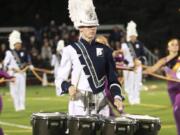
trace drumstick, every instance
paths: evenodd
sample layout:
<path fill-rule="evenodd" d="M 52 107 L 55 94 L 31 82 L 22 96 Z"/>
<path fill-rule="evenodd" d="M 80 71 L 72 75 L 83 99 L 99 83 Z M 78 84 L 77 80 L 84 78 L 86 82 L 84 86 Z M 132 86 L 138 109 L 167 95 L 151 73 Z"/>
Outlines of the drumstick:
<path fill-rule="evenodd" d="M 129 67 L 125 67 L 117 65 L 116 64 L 116 68 L 119 70 L 126 70 L 133 71 L 134 69 L 135 68 Z"/>

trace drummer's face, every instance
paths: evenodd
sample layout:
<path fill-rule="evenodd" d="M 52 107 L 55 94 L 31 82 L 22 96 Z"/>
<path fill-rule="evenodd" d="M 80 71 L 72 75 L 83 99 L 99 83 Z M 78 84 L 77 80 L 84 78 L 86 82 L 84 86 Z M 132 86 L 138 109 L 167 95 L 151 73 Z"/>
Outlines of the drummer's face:
<path fill-rule="evenodd" d="M 79 27 L 80 32 L 82 36 L 90 40 L 94 39 L 96 34 L 97 28 L 97 26 L 81 26 L 83 27 Z"/>

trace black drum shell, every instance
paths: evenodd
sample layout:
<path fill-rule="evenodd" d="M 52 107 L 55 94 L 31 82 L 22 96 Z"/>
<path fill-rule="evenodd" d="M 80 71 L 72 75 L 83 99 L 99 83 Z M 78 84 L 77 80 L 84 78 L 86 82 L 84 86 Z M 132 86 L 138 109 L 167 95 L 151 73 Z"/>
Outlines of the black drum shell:
<path fill-rule="evenodd" d="M 102 127 L 102 135 L 133 135 L 136 130 L 137 126 L 136 128 L 136 121 L 123 117 L 116 117 L 118 118 L 112 117 L 108 117 L 110 118 L 106 118 L 104 121 L 104 123 Z"/>
<path fill-rule="evenodd" d="M 67 115 L 64 113 L 54 112 L 56 113 L 33 113 L 31 117 L 31 122 L 33 129 L 33 135 L 66 135 L 67 125 Z"/>
<path fill-rule="evenodd" d="M 159 118 L 157 117 L 150 116 L 146 115 L 134 115 L 126 114 L 128 115 L 123 115 L 126 117 L 137 121 L 138 128 L 137 129 L 135 133 L 133 134 L 136 135 L 158 135 L 158 133 L 161 127 L 161 123 Z"/>
<path fill-rule="evenodd" d="M 99 116 L 82 116 L 78 115 L 80 116 L 69 116 L 68 121 L 69 135 L 100 135 L 100 131 L 102 122 L 98 117 Z"/>

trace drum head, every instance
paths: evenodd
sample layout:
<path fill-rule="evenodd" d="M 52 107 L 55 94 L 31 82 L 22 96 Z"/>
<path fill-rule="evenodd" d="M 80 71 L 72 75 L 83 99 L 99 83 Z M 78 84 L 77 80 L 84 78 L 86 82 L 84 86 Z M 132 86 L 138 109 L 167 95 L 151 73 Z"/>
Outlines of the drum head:
<path fill-rule="evenodd" d="M 69 116 L 68 119 L 71 120 L 85 121 L 98 121 L 98 117 L 96 116 L 86 115 L 88 116 L 80 115 L 76 115 L 74 116 Z"/>
<path fill-rule="evenodd" d="M 66 119 L 67 117 L 66 113 L 56 112 L 40 112 L 36 113 L 33 113 L 32 116 L 33 119 Z"/>
<path fill-rule="evenodd" d="M 135 123 L 134 120 L 126 118 L 127 117 L 122 116 L 120 117 L 111 117 L 105 118 L 105 122 L 110 123 L 115 123 L 128 124 Z"/>
<path fill-rule="evenodd" d="M 160 122 L 160 119 L 156 117 L 154 117 L 147 115 L 135 115 L 129 114 L 125 114 L 122 116 L 129 118 L 140 121 L 145 121 L 149 122 L 147 121 L 154 122 Z"/>

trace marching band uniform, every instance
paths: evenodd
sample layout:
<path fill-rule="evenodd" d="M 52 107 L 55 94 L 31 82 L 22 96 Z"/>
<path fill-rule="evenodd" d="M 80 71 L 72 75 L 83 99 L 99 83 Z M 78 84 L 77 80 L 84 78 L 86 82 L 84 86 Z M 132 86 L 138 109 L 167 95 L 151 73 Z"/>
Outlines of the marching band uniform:
<path fill-rule="evenodd" d="M 63 50 L 62 57 L 60 66 L 58 70 L 58 74 L 55 82 L 57 87 L 63 91 L 67 91 L 72 85 L 76 87 L 77 91 L 74 97 L 71 97 L 71 100 L 69 102 L 69 115 L 79 115 L 96 114 L 98 113 L 109 117 L 109 108 L 105 101 L 104 95 L 105 83 L 106 79 L 107 79 L 112 96 L 117 99 L 122 100 L 120 83 L 119 84 L 115 70 L 115 65 L 112 56 L 112 51 L 106 46 L 99 43 L 94 40 L 90 43 L 80 36 L 79 41 L 67 46 Z M 69 0 L 69 8 L 71 20 L 74 22 L 74 26 L 78 29 L 81 26 L 94 26 L 94 27 L 99 25 L 92 0 L 87 0 L 77 1 L 73 0 Z M 69 75 L 71 75 L 71 81 L 68 83 Z"/>
<path fill-rule="evenodd" d="M 162 58 L 156 62 L 157 63 L 150 67 L 149 67 L 144 71 L 142 71 L 146 74 L 150 74 L 155 72 L 163 68 L 165 72 L 166 76 L 169 80 L 168 81 L 168 86 L 167 86 L 170 99 L 173 107 L 173 111 L 176 124 L 177 130 L 177 135 L 180 135 L 180 81 L 179 83 L 180 77 L 180 60 L 179 49 L 180 51 L 179 44 L 179 39 L 175 38 L 173 39 L 172 39 L 168 42 L 168 46 L 167 49 L 169 54 L 166 57 Z M 176 80 L 178 81 L 175 81 Z"/>
<path fill-rule="evenodd" d="M 115 71 L 115 66 L 113 62 L 112 53 L 110 49 L 109 48 L 94 41 L 90 44 L 88 44 L 85 40 L 81 38 L 78 43 L 75 43 L 64 48 L 63 51 L 61 63 L 60 67 L 58 71 L 58 76 L 56 82 L 56 83 L 62 91 L 67 91 L 69 86 L 72 85 L 76 86 L 80 92 L 78 92 L 85 95 L 86 91 L 91 93 L 96 94 L 101 98 L 104 98 L 103 91 L 105 88 L 105 81 L 107 76 L 108 78 L 108 82 L 110 82 L 110 87 L 114 96 L 116 95 L 120 95 L 120 86 L 117 80 L 117 77 Z M 84 104 L 82 100 L 80 96 L 80 100 L 70 101 L 69 108 L 69 114 L 87 114 L 84 110 Z M 76 110 L 75 112 L 73 108 L 74 107 L 78 105 L 81 109 L 81 113 L 80 113 Z M 71 84 L 67 82 L 70 73 L 71 71 Z M 108 111 L 105 113 L 108 113 L 109 109 Z"/>
<path fill-rule="evenodd" d="M 173 111 L 176 124 L 178 132 L 178 135 L 180 135 L 180 83 L 178 82 L 168 81 L 168 91 L 171 101 L 171 102 L 173 106 Z M 180 57 L 178 56 L 176 57 L 167 63 L 165 68 L 164 69 L 166 73 L 167 76 L 171 76 L 171 78 L 176 79 L 180 79 Z"/>
<path fill-rule="evenodd" d="M 135 67 L 135 71 L 123 71 L 124 81 L 124 86 L 126 93 L 127 91 L 129 103 L 133 105 L 134 104 L 139 104 L 140 102 L 140 93 L 142 82 L 142 68 L 141 64 L 136 65 L 136 61 L 138 58 L 138 62 L 140 59 L 140 62 L 144 63 L 145 61 L 145 56 L 143 47 L 142 43 L 136 40 L 135 42 L 131 42 L 130 36 L 132 36 L 132 35 L 137 37 L 136 25 L 132 20 L 129 24 L 128 22 L 127 31 L 127 42 L 122 44 L 122 48 L 124 56 L 124 60 L 125 58 L 127 61 L 127 66 L 130 67 Z"/>
<path fill-rule="evenodd" d="M 20 34 L 18 31 L 14 31 L 10 34 L 9 38 L 10 50 L 7 51 L 3 62 L 4 66 L 8 71 L 9 75 L 10 75 L 15 77 L 15 82 L 11 82 L 9 83 L 10 87 L 10 93 L 13 99 L 15 110 L 18 111 L 25 110 L 25 99 L 26 81 L 26 73 L 24 72 L 18 72 L 25 67 L 28 62 L 30 62 L 30 60 L 26 53 L 24 51 L 20 50 L 16 50 L 16 44 L 18 43 L 22 44 L 21 37 L 20 38 Z"/>
<path fill-rule="evenodd" d="M 51 66 L 55 67 L 54 68 L 54 76 L 55 80 L 57 77 L 58 69 L 60 65 L 61 59 L 62 55 L 61 57 L 62 53 L 62 49 L 64 48 L 64 41 L 63 40 L 59 40 L 57 44 L 56 53 L 57 54 L 52 55 Z M 56 87 L 56 95 L 59 96 L 61 95 L 61 91 Z"/>
<path fill-rule="evenodd" d="M 0 114 L 2 112 L 3 106 L 3 100 L 1 94 L 0 96 Z"/>
<path fill-rule="evenodd" d="M 11 80 L 15 77 L 9 75 L 8 73 L 2 70 L 3 68 L 3 66 L 0 62 L 0 83 L 4 82 L 5 79 L 9 80 L 13 81 Z M 0 92 L 0 114 L 2 112 L 3 106 L 3 100 Z"/>

